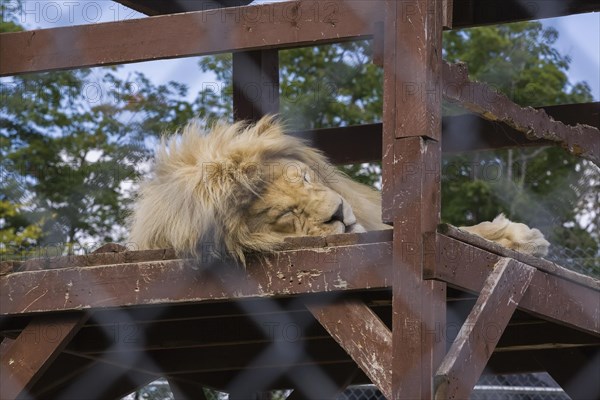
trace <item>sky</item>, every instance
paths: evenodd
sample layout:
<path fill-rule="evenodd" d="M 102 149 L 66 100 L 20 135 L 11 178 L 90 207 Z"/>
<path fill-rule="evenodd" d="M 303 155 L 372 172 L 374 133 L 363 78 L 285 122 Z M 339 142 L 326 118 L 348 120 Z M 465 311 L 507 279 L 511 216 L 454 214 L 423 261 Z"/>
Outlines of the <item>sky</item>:
<path fill-rule="evenodd" d="M 600 13 L 589 13 L 541 20 L 544 25 L 556 28 L 559 32 L 559 38 L 555 45 L 562 55 L 570 55 L 572 62 L 568 73 L 570 82 L 587 81 L 591 88 L 594 100 L 600 101 Z M 140 18 L 145 16 L 109 0 L 24 0 L 23 10 L 20 14 L 20 22 L 29 29 L 46 28 Z M 164 60 L 131 64 L 127 65 L 121 69 L 121 74 L 126 75 L 135 71 L 140 71 L 147 75 L 155 84 L 161 84 L 173 80 L 185 83 L 190 87 L 189 100 L 193 99 L 197 91 L 212 80 L 210 75 L 203 75 L 197 66 L 198 57 L 169 60 Z M 17 0 L 1 0 L 11 6 L 17 5 Z M 270 2 L 282 0 L 258 0 L 255 2 Z"/>

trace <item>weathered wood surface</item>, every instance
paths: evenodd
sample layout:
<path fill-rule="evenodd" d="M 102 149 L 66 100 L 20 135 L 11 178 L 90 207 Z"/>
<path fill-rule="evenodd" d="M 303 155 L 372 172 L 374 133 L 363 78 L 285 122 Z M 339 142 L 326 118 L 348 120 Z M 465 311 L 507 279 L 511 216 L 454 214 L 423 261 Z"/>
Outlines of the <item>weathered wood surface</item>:
<path fill-rule="evenodd" d="M 77 313 L 58 316 L 43 316 L 37 317 L 24 329 L 16 340 L 10 342 L 4 350 L 0 362 L 0 399 L 15 399 L 21 395 L 26 394 L 52 363 L 69 341 L 77 332 L 86 318 L 83 314 Z"/>
<path fill-rule="evenodd" d="M 389 1 L 385 2 L 383 45 L 384 88 L 382 166 L 382 208 L 384 221 L 394 223 L 393 258 L 394 274 L 392 308 L 392 399 L 425 399 L 431 397 L 433 375 L 445 351 L 445 342 L 436 337 L 436 327 L 445 326 L 446 285 L 423 281 L 423 260 L 424 234 L 435 232 L 440 212 L 441 128 L 441 70 L 442 0 L 422 0 L 411 2 Z"/>
<path fill-rule="evenodd" d="M 391 284 L 390 262 L 391 246 L 389 242 L 362 245 L 283 251 L 271 255 L 259 256 L 250 260 L 245 272 L 238 266 L 226 265 L 215 260 L 211 263 L 188 260 L 166 260 L 76 268 L 66 268 L 16 273 L 0 277 L 0 315 L 62 310 L 115 307 L 159 303 L 163 304 L 257 297 L 282 296 L 305 293 L 383 288 Z"/>
<path fill-rule="evenodd" d="M 241 8 L 201 11 L 114 22 L 0 34 L 0 76 L 42 71 L 117 64 L 236 51 L 316 45 L 366 37 L 371 33 L 372 21 L 379 20 L 383 7 L 374 7 L 371 0 L 335 1 L 325 1 L 300 0 L 280 3 L 253 5 Z M 187 41 L 181 38 L 194 38 Z"/>
<path fill-rule="evenodd" d="M 87 255 L 75 255 L 63 256 L 48 250 L 44 256 L 23 261 L 11 261 L 3 262 L 0 276 L 15 272 L 35 271 L 49 269 L 97 266 L 103 265 L 124 264 L 155 261 L 174 260 L 179 258 L 173 249 L 139 250 L 131 243 L 124 246 L 113 243 L 109 243 L 102 246 L 97 250 Z M 361 233 L 332 235 L 324 237 L 294 237 L 286 238 L 285 242 L 280 246 L 280 250 L 291 250 L 313 248 L 324 248 L 333 246 L 374 243 L 391 241 L 392 233 L 384 230 Z"/>
<path fill-rule="evenodd" d="M 568 126 L 551 118 L 542 111 L 527 107 L 521 107 L 488 85 L 470 80 L 468 76 L 468 69 L 465 63 L 451 64 L 444 61 L 443 65 L 444 83 L 444 99 L 456 102 L 468 110 L 476 113 L 489 120 L 502 122 L 523 133 L 528 139 L 546 139 L 557 143 L 571 154 L 585 158 L 600 166 L 600 130 L 586 125 Z"/>
<path fill-rule="evenodd" d="M 445 0 L 444 27 L 460 28 L 536 19 L 557 17 L 580 13 L 599 11 L 600 7 L 595 0 L 583 0 L 571 1 L 567 3 L 563 0 L 530 0 L 524 3 L 520 0 L 505 0 L 501 2 L 487 1 L 482 2 L 458 0 Z M 196 11 L 211 8 L 215 5 L 204 0 L 186 0 L 182 3 L 162 0 L 114 0 L 147 15 L 158 15 L 170 13 Z M 223 6 L 235 6 L 249 3 L 249 0 L 216 0 Z"/>
<path fill-rule="evenodd" d="M 501 256 L 511 258 L 534 267 L 540 270 L 583 285 L 589 286 L 600 291 L 600 280 L 593 277 L 587 276 L 565 268 L 553 262 L 540 258 L 506 248 L 497 243 L 493 242 L 450 225 L 444 224 L 438 227 L 438 231 L 444 235 Z"/>
<path fill-rule="evenodd" d="M 312 1 L 304 0 L 217 10 L 210 10 L 121 21 L 5 34 L 0 35 L 0 76 L 31 72 L 106 65 L 243 50 L 257 49 L 262 46 L 279 48 L 307 45 L 314 45 L 371 36 L 373 22 L 383 20 L 383 6 L 374 7 L 370 0 L 336 1 Z M 498 6 L 495 14 L 484 13 L 476 14 L 462 6 L 463 1 L 454 1 L 454 27 L 478 25 L 482 23 L 507 22 L 510 18 L 529 19 L 531 15 L 505 13 L 519 7 Z M 583 6 L 538 7 L 545 17 L 564 15 L 598 9 L 597 4 L 590 0 Z M 487 10 L 489 1 L 480 7 L 474 3 L 479 10 Z M 194 38 L 197 40 L 181 40 L 181 38 Z M 562 3 L 563 0 L 549 0 Z"/>
<path fill-rule="evenodd" d="M 580 283 L 573 282 L 560 276 L 537 270 L 527 291 L 519 304 L 519 308 L 547 320 L 578 329 L 593 335 L 600 335 L 600 293 L 595 279 L 588 278 Z M 491 269 L 502 256 L 487 251 L 441 234 L 437 234 L 437 251 L 425 249 L 429 259 L 424 273 L 427 278 L 436 279 L 443 281 L 454 287 L 476 293 L 480 292 Z"/>
<path fill-rule="evenodd" d="M 442 152 L 447 153 L 481 150 L 536 146 L 549 146 L 557 143 L 545 139 L 529 140 L 519 131 L 501 123 L 484 119 L 475 114 L 442 117 Z M 306 140 L 313 146 L 323 151 L 333 163 L 338 164 L 361 162 L 379 161 L 382 157 L 382 123 L 377 123 L 361 125 L 318 129 L 307 131 L 289 132 L 290 135 Z M 546 113 L 556 120 L 568 125 L 574 125 L 581 123 L 600 128 L 600 102 L 572 104 L 542 107 Z M 449 165 L 446 170 L 459 166 Z"/>
<path fill-rule="evenodd" d="M 496 263 L 493 270 L 487 278 L 475 306 L 467 318 L 436 373 L 434 380 L 434 396 L 435 400 L 452 399 L 465 399 L 469 397 L 474 386 L 479 379 L 518 304 L 529 285 L 535 273 L 535 268 L 504 257 Z"/>
<path fill-rule="evenodd" d="M 352 358 L 363 371 L 387 398 L 392 398 L 391 381 L 391 373 L 392 355 L 391 351 L 392 343 L 392 333 L 373 311 L 363 303 L 346 301 L 329 304 L 307 303 L 307 308 L 319 322 L 336 341 Z"/>

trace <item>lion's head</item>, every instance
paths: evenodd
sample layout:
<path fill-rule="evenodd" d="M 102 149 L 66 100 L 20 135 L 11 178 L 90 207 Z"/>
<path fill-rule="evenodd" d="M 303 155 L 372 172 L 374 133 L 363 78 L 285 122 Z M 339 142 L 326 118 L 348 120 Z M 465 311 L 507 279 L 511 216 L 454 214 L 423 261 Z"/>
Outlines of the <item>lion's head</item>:
<path fill-rule="evenodd" d="M 152 177 L 142 183 L 131 220 L 130 239 L 142 249 L 172 247 L 180 253 L 194 255 L 227 254 L 243 262 L 245 251 L 274 251 L 288 236 L 323 235 L 385 228 L 380 221 L 380 196 L 376 191 L 351 180 L 330 164 L 322 154 L 295 138 L 284 134 L 281 125 L 272 117 L 266 117 L 252 125 L 242 123 L 228 124 L 221 121 L 205 131 L 198 122 L 188 125 L 181 134 L 162 141 L 157 154 Z"/>

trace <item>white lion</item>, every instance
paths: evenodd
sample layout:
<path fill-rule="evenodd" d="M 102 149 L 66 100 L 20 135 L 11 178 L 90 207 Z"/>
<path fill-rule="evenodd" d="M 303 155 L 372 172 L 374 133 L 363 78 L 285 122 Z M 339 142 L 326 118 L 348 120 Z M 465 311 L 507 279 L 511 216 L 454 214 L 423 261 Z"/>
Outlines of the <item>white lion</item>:
<path fill-rule="evenodd" d="M 282 126 L 272 117 L 264 117 L 255 124 L 219 122 L 206 131 L 198 122 L 190 123 L 181 134 L 162 141 L 157 152 L 152 177 L 142 183 L 130 222 L 130 239 L 139 249 L 174 248 L 179 254 L 198 255 L 207 249 L 227 254 L 244 263 L 246 252 L 269 252 L 275 250 L 288 236 L 324 235 L 385 229 L 390 227 L 381 222 L 381 199 L 378 191 L 353 181 L 335 168 L 321 153 L 296 138 L 284 134 Z M 549 244 L 539 230 L 512 222 L 501 215 L 494 220 L 463 229 L 508 247 L 536 255 L 546 255 Z"/>

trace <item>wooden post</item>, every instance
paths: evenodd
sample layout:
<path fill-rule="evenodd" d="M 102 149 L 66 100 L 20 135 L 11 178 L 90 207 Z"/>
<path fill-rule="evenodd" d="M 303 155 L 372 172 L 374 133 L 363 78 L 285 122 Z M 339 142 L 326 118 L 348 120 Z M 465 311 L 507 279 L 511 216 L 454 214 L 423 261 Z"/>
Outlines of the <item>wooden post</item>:
<path fill-rule="evenodd" d="M 435 376 L 435 400 L 468 398 L 473 388 L 483 371 L 510 319 L 534 276 L 535 268 L 526 265 L 512 259 L 502 258 L 495 266 L 493 271 L 488 277 L 477 301 L 458 334 Z"/>
<path fill-rule="evenodd" d="M 394 224 L 393 261 L 394 270 L 393 289 L 393 321 L 392 399 L 428 399 L 432 397 L 432 378 L 445 352 L 445 304 L 446 287 L 444 283 L 423 280 L 424 252 L 425 237 L 434 233 L 440 217 L 441 124 L 441 68 L 442 0 L 391 1 L 386 1 L 384 36 L 383 187 L 383 220 Z"/>
<path fill-rule="evenodd" d="M 2 359 L 0 363 L 0 399 L 14 399 L 30 390 L 35 383 L 52 363 L 58 355 L 83 324 L 86 318 L 84 314 L 78 313 L 71 313 L 58 316 L 54 315 L 37 317 L 29 323 L 16 339 L 8 344 L 7 348 L 3 350 Z"/>
<path fill-rule="evenodd" d="M 277 49 L 262 50 L 233 53 L 233 98 L 234 120 L 243 120 L 256 121 L 265 114 L 276 114 L 279 110 L 279 66 Z"/>

